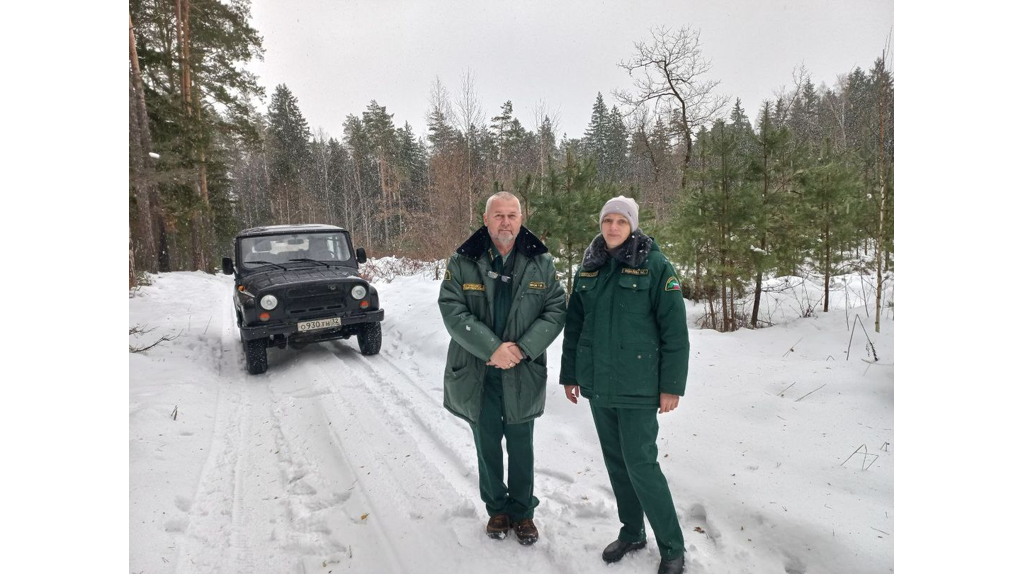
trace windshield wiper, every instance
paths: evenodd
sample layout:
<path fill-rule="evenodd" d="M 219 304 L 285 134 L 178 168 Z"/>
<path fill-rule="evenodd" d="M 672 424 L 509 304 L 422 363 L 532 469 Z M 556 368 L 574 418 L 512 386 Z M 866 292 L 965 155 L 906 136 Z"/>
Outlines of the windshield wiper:
<path fill-rule="evenodd" d="M 275 263 L 267 261 L 259 260 L 251 260 L 242 262 L 246 265 L 252 264 L 265 265 L 270 265 L 282 270 L 285 270 L 285 267 Z"/>
<path fill-rule="evenodd" d="M 292 262 L 296 261 L 301 262 L 308 262 L 317 263 L 329 267 L 331 266 L 327 263 L 322 261 L 308 258 L 296 258 L 294 259 L 289 259 L 288 262 Z"/>

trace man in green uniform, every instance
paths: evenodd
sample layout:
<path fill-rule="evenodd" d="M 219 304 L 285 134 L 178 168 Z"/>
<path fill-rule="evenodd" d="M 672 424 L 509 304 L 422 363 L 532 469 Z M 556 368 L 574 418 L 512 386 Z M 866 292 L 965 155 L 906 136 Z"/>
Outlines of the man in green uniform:
<path fill-rule="evenodd" d="M 683 536 L 666 479 L 657 460 L 658 414 L 674 410 L 684 392 L 688 368 L 689 347 L 684 302 L 676 273 L 653 239 L 638 230 L 638 206 L 633 199 L 621 196 L 609 200 L 600 213 L 601 231 L 588 248 L 574 282 L 565 329 L 560 379 L 568 399 L 575 404 L 581 394 L 589 401 L 622 525 L 617 539 L 602 552 L 604 561 L 613 562 L 646 545 L 644 515 L 652 526 L 662 558 L 658 574 L 676 574 L 683 571 L 684 553 Z"/>
<path fill-rule="evenodd" d="M 539 501 L 534 493 L 533 421 L 544 412 L 547 369 L 545 350 L 560 333 L 565 321 L 565 293 L 556 276 L 551 256 L 541 241 L 522 225 L 519 199 L 505 191 L 488 198 L 483 225 L 450 257 L 438 301 L 443 320 L 451 337 L 444 376 L 444 407 L 471 425 L 478 457 L 480 494 L 490 517 L 485 530 L 490 537 L 500 539 L 512 528 L 521 544 L 533 544 L 539 537 L 532 515 Z M 506 441 L 509 463 L 507 486 L 503 466 L 502 438 Z"/>

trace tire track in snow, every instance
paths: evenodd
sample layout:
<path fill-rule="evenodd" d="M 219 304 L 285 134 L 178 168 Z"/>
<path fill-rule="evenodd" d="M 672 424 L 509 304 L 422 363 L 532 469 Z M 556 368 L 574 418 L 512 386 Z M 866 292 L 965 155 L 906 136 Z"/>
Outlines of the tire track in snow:
<path fill-rule="evenodd" d="M 578 572 L 591 570 L 574 563 L 564 552 L 559 552 L 559 545 L 566 543 L 554 528 L 544 533 L 543 520 L 557 521 L 563 510 L 558 502 L 549 503 L 559 507 L 545 511 L 540 523 L 542 540 L 532 547 L 520 547 L 512 534 L 507 541 L 496 543 L 482 534 L 487 515 L 479 499 L 475 450 L 472 446 L 471 431 L 464 423 L 451 415 L 431 396 L 422 389 L 422 380 L 418 381 L 392 362 L 386 353 L 373 357 L 364 357 L 356 350 L 338 343 L 332 350 L 335 357 L 350 369 L 332 376 L 339 380 L 354 380 L 360 383 L 358 388 L 374 398 L 372 404 L 382 411 L 377 417 L 386 419 L 413 444 L 417 446 L 425 465 L 444 477 L 447 483 L 459 493 L 465 507 L 456 511 L 464 525 L 453 525 L 463 530 L 459 535 L 465 542 L 464 546 L 472 545 L 480 552 L 487 554 L 498 551 L 502 560 L 513 558 L 527 570 L 534 572 Z M 432 419 L 426 418 L 404 392 L 409 387 L 415 387 L 427 398 L 436 416 Z M 464 437 L 468 445 L 463 456 L 447 437 Z M 506 555 L 510 551 L 518 553 L 513 557 Z M 467 462 L 465 456 L 470 456 L 473 461 Z M 444 460 L 451 464 L 437 464 Z"/>
<path fill-rule="evenodd" d="M 208 455 L 192 498 L 186 531 L 179 545 L 175 571 L 179 574 L 224 572 L 223 556 L 230 548 L 235 528 L 233 522 L 239 494 L 237 478 L 240 446 L 244 429 L 243 419 L 248 406 L 238 385 L 232 386 L 221 384 L 221 376 L 209 382 L 216 390 L 216 405 L 212 435 L 208 448 Z M 222 364 L 224 355 L 224 321 L 221 313 L 221 348 L 216 355 Z M 222 372 L 218 365 L 217 371 Z"/>
<path fill-rule="evenodd" d="M 446 437 L 460 437 L 464 440 L 471 441 L 471 432 L 466 424 L 450 415 L 436 399 L 417 385 L 415 380 L 391 362 L 365 357 L 359 354 L 335 348 L 334 356 L 349 367 L 360 370 L 372 379 L 372 384 L 366 384 L 367 391 L 376 396 L 388 416 L 404 423 L 403 431 L 409 435 L 424 452 L 428 453 L 427 460 L 444 475 L 453 486 L 458 484 L 460 493 L 473 499 L 477 497 L 476 464 L 475 457 L 467 459 Z M 429 415 L 422 412 L 404 391 L 413 387 L 429 400 L 432 411 Z M 395 383 L 395 378 L 381 373 L 384 369 L 408 382 L 400 390 Z M 437 465 L 438 460 L 448 461 L 446 465 Z M 386 354 L 377 356 L 381 358 L 387 358 Z"/>
<path fill-rule="evenodd" d="M 447 551 L 454 545 L 462 544 L 457 539 L 458 530 L 451 523 L 473 513 L 471 502 L 454 491 L 415 445 L 402 424 L 378 410 L 379 398 L 369 390 L 375 382 L 355 370 L 345 369 L 339 373 L 337 360 L 320 358 L 315 364 L 322 378 L 338 388 L 337 392 L 317 396 L 324 403 L 325 411 L 337 425 L 330 424 L 333 442 L 356 477 L 355 482 L 366 495 L 368 521 L 379 533 L 379 539 L 389 543 L 391 556 L 398 567 L 382 571 L 403 572 L 419 569 L 425 564 L 451 564 L 453 559 L 472 561 L 472 557 L 453 557 Z M 444 510 L 443 520 L 429 521 L 418 508 L 435 496 L 448 500 L 453 510 Z M 464 571 L 476 571 L 485 567 L 482 562 Z M 366 569 L 365 561 L 359 567 Z"/>

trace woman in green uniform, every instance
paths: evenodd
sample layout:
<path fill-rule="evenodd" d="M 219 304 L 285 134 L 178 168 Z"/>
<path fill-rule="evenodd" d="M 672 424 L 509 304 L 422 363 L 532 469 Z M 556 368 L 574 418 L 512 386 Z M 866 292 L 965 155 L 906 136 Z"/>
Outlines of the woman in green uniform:
<path fill-rule="evenodd" d="M 659 464 L 656 441 L 658 430 L 657 414 L 674 411 L 685 388 L 689 351 L 684 301 L 676 272 L 651 237 L 644 235 L 638 226 L 638 206 L 634 200 L 620 195 L 606 202 L 600 214 L 601 233 L 592 241 L 576 274 L 565 326 L 560 381 L 570 402 L 577 403 L 580 394 L 589 400 L 622 525 L 616 540 L 603 551 L 603 560 L 614 563 L 628 553 L 646 546 L 644 515 L 650 521 L 661 555 L 659 574 L 682 573 L 684 561 L 683 535 L 668 486 Z"/>

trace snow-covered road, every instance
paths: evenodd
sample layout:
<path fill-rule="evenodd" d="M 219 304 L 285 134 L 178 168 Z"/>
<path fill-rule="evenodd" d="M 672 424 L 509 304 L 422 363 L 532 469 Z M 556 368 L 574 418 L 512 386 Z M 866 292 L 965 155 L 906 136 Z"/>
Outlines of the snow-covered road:
<path fill-rule="evenodd" d="M 143 353 L 130 354 L 129 452 L 130 468 L 130 571 L 147 573 L 322 572 L 589 572 L 605 567 L 599 552 L 618 532 L 615 510 L 588 409 L 568 404 L 556 382 L 561 339 L 549 349 L 549 408 L 536 426 L 539 543 L 523 548 L 512 539 L 496 542 L 483 536 L 486 514 L 478 496 L 475 454 L 468 426 L 442 409 L 441 375 L 448 338 L 436 309 L 437 281 L 406 276 L 378 286 L 386 315 L 381 355 L 363 358 L 352 339 L 313 345 L 299 351 L 271 349 L 267 374 L 246 375 L 230 306 L 231 278 L 193 273 L 162 274 L 130 300 L 130 346 L 142 347 L 164 336 L 172 338 Z M 806 319 L 770 329 L 725 335 L 694 329 L 690 386 L 678 412 L 664 417 L 659 445 L 687 538 L 690 572 L 888 572 L 893 566 L 892 320 L 876 343 L 881 364 L 843 359 L 848 335 L 842 315 L 834 313 L 824 319 Z M 618 572 L 654 572 L 658 559 L 653 545 L 611 568 Z M 839 464 L 863 443 L 870 466 L 857 460 Z"/>

